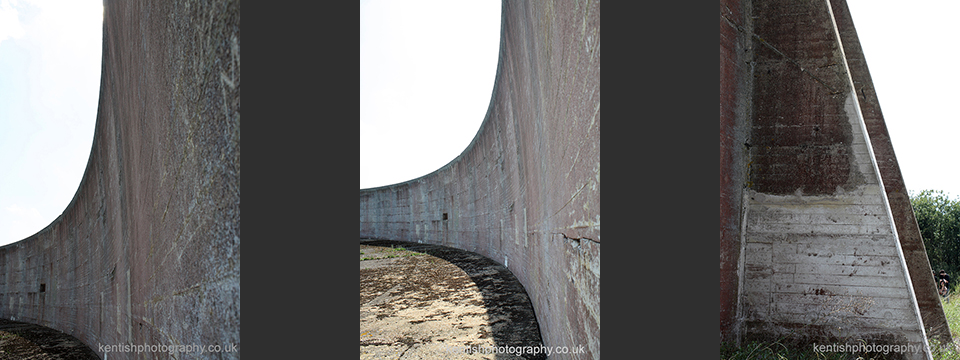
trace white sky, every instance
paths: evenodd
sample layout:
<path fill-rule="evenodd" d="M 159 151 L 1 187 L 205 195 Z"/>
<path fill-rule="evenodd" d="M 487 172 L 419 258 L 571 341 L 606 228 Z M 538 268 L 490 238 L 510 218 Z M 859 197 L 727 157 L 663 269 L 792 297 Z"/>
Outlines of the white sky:
<path fill-rule="evenodd" d="M 77 190 L 90 153 L 99 97 L 102 41 L 102 0 L 0 0 L 0 245 L 18 241 L 39 231 L 58 217 L 70 202 Z"/>
<path fill-rule="evenodd" d="M 376 187 L 407 181 L 433 172 L 457 157 L 471 142 L 479 129 L 490 103 L 499 53 L 501 9 L 501 0 L 474 1 L 424 0 L 360 0 L 360 188 Z"/>
<path fill-rule="evenodd" d="M 500 41 L 500 1 L 414 1 L 360 0 L 360 188 L 374 187 L 405 181 L 430 173 L 454 159 L 472 141 L 486 112 L 492 92 Z M 34 234 L 58 217 L 75 194 L 89 155 L 99 93 L 102 35 L 102 0 L 0 0 L 0 246 Z M 902 2 L 883 0 L 848 0 L 908 191 L 938 189 L 960 197 L 960 165 L 954 161 L 960 154 L 960 114 L 952 105 L 960 99 L 960 68 L 955 64 L 960 55 L 960 43 L 954 40 L 960 29 L 955 17 L 960 11 L 960 2 L 919 0 L 904 6 Z"/>
<path fill-rule="evenodd" d="M 960 11 L 960 2 L 920 0 L 910 2 L 883 0 L 847 0 L 877 93 L 881 108 L 907 189 L 914 194 L 925 189 L 944 190 L 955 200 L 960 194 L 960 128 L 960 112 L 957 107 L 960 102 L 960 67 L 957 62 L 960 57 L 960 23 L 956 20 Z"/>

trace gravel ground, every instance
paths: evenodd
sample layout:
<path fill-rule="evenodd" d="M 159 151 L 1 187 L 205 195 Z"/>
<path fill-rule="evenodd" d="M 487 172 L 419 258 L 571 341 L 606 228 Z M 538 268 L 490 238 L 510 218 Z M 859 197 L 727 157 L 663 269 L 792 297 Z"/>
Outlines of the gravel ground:
<path fill-rule="evenodd" d="M 499 347 L 503 350 L 543 346 L 539 329 L 531 303 L 522 286 L 509 270 L 489 259 L 470 252 L 439 246 L 404 242 L 376 240 L 360 240 L 360 359 L 546 359 L 544 354 L 488 353 L 450 353 L 458 349 Z"/>

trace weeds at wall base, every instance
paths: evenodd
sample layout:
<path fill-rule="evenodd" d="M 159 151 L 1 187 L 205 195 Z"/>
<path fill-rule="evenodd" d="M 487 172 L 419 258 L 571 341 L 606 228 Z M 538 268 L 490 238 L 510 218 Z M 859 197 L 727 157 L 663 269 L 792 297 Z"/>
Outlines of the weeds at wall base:
<path fill-rule="evenodd" d="M 730 344 L 720 344 L 720 359 L 725 360 L 755 359 L 760 360 L 804 360 L 808 359 L 825 360 L 876 360 L 899 359 L 904 357 L 898 353 L 873 353 L 859 354 L 840 352 L 821 352 L 815 351 L 812 345 L 802 347 L 788 346 L 779 341 L 769 342 L 752 341 L 740 347 Z M 933 360 L 960 360 L 960 350 L 956 344 L 950 345 L 944 345 L 934 338 L 930 338 L 928 342 Z"/>
<path fill-rule="evenodd" d="M 748 359 L 757 360 L 857 360 L 865 360 L 896 359 L 900 357 L 885 356 L 882 354 L 854 354 L 838 352 L 816 352 L 811 345 L 803 348 L 789 347 L 780 342 L 759 342 L 755 341 L 744 345 L 738 348 L 730 344 L 721 344 L 720 358 L 723 360 L 744 360 Z"/>
<path fill-rule="evenodd" d="M 852 360 L 889 359 L 900 358 L 899 354 L 862 354 L 815 352 L 812 346 L 800 346 L 789 344 L 783 339 L 778 339 L 771 341 L 751 341 L 740 347 L 730 344 L 721 344 L 720 351 L 720 357 L 725 360 L 748 359 L 848 359 Z M 954 288 L 949 298 L 942 299 L 942 305 L 952 336 L 956 342 L 958 338 L 957 330 L 960 330 L 960 297 Z M 934 360 L 960 360 L 960 347 L 956 344 L 941 344 L 936 338 L 932 338 L 927 340 Z"/>

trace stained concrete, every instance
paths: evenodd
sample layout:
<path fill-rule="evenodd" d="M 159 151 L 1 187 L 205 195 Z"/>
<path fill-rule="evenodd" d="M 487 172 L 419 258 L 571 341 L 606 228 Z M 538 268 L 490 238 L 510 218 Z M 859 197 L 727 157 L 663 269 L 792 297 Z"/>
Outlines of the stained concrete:
<path fill-rule="evenodd" d="M 534 307 L 545 346 L 584 347 L 586 353 L 554 355 L 558 358 L 600 358 L 600 1 L 549 1 L 543 2 L 503 1 L 501 43 L 497 74 L 488 110 L 474 140 L 455 160 L 428 175 L 399 184 L 360 190 L 360 237 L 412 241 L 443 245 L 475 252 L 507 267 L 525 287 Z"/>
<path fill-rule="evenodd" d="M 909 358 L 929 358 L 925 336 L 932 335 L 950 340 L 944 316 L 930 279 L 930 270 L 909 201 L 845 1 L 746 1 L 721 1 L 721 247 L 721 342 L 760 338 L 780 338 L 794 342 L 813 341 L 861 340 L 924 346 L 924 352 L 904 355 Z"/>
<path fill-rule="evenodd" d="M 76 194 L 61 216 L 36 234 L 0 249 L 0 317 L 47 326 L 77 337 L 104 357 L 99 345 L 111 344 L 220 346 L 240 348 L 240 1 L 105 1 L 104 8 L 103 40 L 100 100 L 89 161 Z M 168 358 L 168 353 L 112 352 L 110 358 Z M 223 358 L 239 358 L 239 352 L 223 352 Z"/>

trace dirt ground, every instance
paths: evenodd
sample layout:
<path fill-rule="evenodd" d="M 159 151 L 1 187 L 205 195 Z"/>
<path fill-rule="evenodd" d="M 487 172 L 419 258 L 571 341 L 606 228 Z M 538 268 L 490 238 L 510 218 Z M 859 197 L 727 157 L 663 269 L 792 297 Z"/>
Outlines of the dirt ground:
<path fill-rule="evenodd" d="M 0 360 L 28 359 L 45 360 L 61 359 L 66 360 L 76 360 L 99 359 L 96 353 L 90 348 L 71 335 L 50 328 L 32 324 L 0 319 Z"/>
<path fill-rule="evenodd" d="M 518 347 L 542 347 L 539 328 L 531 303 L 519 281 L 505 268 L 489 259 L 473 253 L 440 246 L 404 242 L 360 239 L 360 359 L 546 359 L 544 354 L 515 354 Z M 465 353 L 468 348 L 482 350 L 475 353 Z M 490 353 L 497 346 L 504 352 Z"/>

